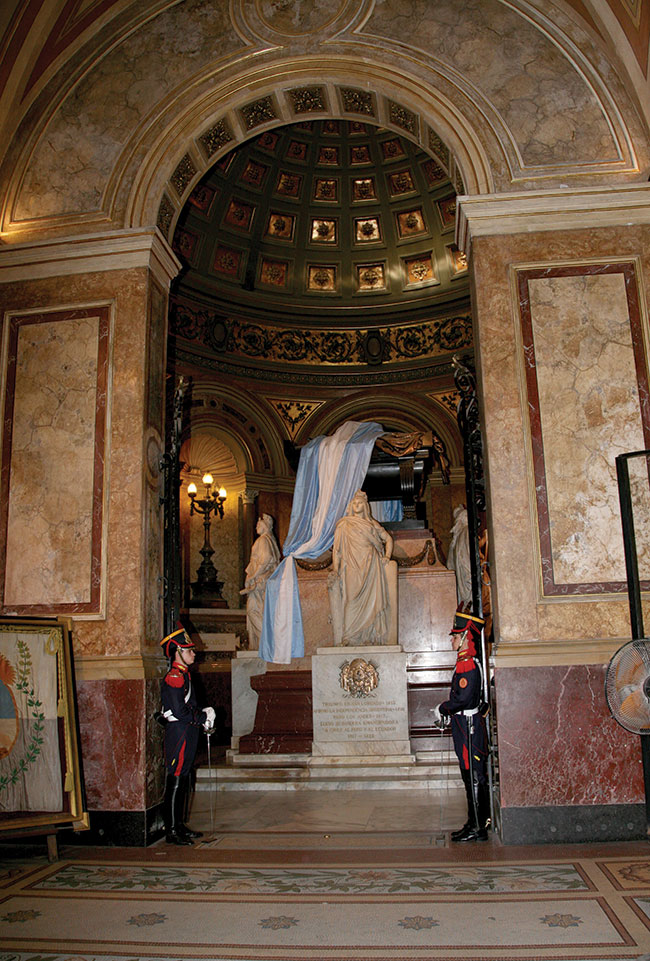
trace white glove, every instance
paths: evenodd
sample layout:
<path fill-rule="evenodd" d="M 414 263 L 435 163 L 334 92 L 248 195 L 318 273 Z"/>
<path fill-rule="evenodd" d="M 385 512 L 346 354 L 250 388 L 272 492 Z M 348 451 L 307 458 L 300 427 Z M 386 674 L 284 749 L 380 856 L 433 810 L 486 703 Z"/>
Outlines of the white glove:
<path fill-rule="evenodd" d="M 446 723 L 441 714 L 438 706 L 437 706 L 431 710 L 433 724 L 443 729 Z"/>
<path fill-rule="evenodd" d="M 204 728 L 207 729 L 214 727 L 215 717 L 216 717 L 214 708 L 210 707 L 203 708 L 203 712 L 206 716 L 206 720 L 204 723 Z"/>

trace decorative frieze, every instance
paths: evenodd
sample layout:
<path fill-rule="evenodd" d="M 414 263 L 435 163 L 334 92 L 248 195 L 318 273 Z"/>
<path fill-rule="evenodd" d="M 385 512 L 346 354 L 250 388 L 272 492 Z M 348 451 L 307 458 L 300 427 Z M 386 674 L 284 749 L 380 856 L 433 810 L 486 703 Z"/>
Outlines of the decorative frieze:
<path fill-rule="evenodd" d="M 397 364 L 416 361 L 425 362 L 448 353 L 470 348 L 473 344 L 471 316 L 467 313 L 434 319 L 422 323 L 383 328 L 366 328 L 354 330 L 288 328 L 265 326 L 219 315 L 177 302 L 171 305 L 171 326 L 173 334 L 188 341 L 195 341 L 234 359 L 263 359 L 270 363 L 351 366 L 368 364 L 368 352 L 365 346 L 369 336 L 381 339 L 381 362 Z M 369 274 L 381 265 L 363 265 L 368 290 L 373 290 L 377 283 L 385 283 L 385 278 L 379 270 L 376 278 Z M 335 274 L 330 274 L 327 267 L 317 267 L 325 272 L 321 280 L 325 287 L 336 282 Z M 315 275 L 312 283 L 319 283 Z"/>
<path fill-rule="evenodd" d="M 448 148 L 439 135 L 430 128 L 428 128 L 428 142 L 429 148 L 435 155 L 444 167 L 449 171 L 450 157 L 450 153 Z"/>
<path fill-rule="evenodd" d="M 159 207 L 157 219 L 157 225 L 164 237 L 168 236 L 175 212 L 175 208 L 173 204 L 166 194 L 164 193 Z"/>

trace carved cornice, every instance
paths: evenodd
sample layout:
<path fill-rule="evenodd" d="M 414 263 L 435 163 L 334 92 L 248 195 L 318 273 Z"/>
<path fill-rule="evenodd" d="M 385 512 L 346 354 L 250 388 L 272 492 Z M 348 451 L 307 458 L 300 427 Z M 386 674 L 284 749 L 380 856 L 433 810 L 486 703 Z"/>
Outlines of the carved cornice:
<path fill-rule="evenodd" d="M 155 229 L 127 229 L 108 233 L 60 238 L 43 242 L 9 245 L 0 250 L 0 282 L 5 283 L 39 278 L 143 267 L 148 267 L 165 290 L 181 268 L 181 264 L 161 234 Z"/>
<path fill-rule="evenodd" d="M 117 679 L 124 680 L 142 679 L 161 676 L 167 668 L 167 661 L 162 654 L 154 654 L 109 656 L 101 655 L 83 655 L 75 657 L 75 673 L 77 681 L 113 680 Z"/>
<path fill-rule="evenodd" d="M 544 641 L 531 641 L 527 640 L 502 642 L 495 647 L 493 654 L 495 669 L 517 667 L 600 664 L 605 665 L 625 640 L 620 638 L 593 638 L 591 639 L 560 639 Z"/>
<path fill-rule="evenodd" d="M 630 184 L 608 188 L 579 188 L 506 194 L 480 195 L 459 197 L 457 202 L 456 243 L 461 250 L 467 253 L 473 239 L 480 236 L 503 235 L 544 231 L 617 226 L 650 223 L 650 187 L 646 184 Z"/>

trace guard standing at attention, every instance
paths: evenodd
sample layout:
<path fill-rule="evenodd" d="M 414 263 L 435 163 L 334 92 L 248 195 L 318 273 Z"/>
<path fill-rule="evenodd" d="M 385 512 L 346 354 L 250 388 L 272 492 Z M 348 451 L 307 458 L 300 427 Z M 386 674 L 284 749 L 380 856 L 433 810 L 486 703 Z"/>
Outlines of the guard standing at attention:
<path fill-rule="evenodd" d="M 488 837 L 487 830 L 490 820 L 490 804 L 487 771 L 488 741 L 483 698 L 482 670 L 477 656 L 484 619 L 467 613 L 457 612 L 451 633 L 452 647 L 457 653 L 457 661 L 452 679 L 449 699 L 440 704 L 438 710 L 442 726 L 447 718 L 451 717 L 452 738 L 467 796 L 468 818 L 464 827 L 450 834 L 453 842 L 485 841 Z"/>
<path fill-rule="evenodd" d="M 163 813 L 166 842 L 178 845 L 190 845 L 194 839 L 202 836 L 202 832 L 193 831 L 184 824 L 189 803 L 191 773 L 201 731 L 212 729 L 216 714 L 212 707 L 198 709 L 196 695 L 190 678 L 190 669 L 196 657 L 195 644 L 182 626 L 162 639 L 161 646 L 171 665 L 161 683 L 162 715 L 164 726 L 164 745 L 166 777 Z"/>

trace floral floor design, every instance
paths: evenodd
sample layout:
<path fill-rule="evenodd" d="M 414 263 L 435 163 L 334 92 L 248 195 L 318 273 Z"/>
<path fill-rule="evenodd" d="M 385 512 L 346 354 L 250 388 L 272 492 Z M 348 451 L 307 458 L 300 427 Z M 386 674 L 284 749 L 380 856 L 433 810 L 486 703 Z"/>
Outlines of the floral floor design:
<path fill-rule="evenodd" d="M 353 961 L 530 961 L 543 958 L 552 961 L 648 961 L 650 957 L 650 858 L 624 858 L 425 865 L 414 867 L 308 867 L 258 867 L 224 866 L 82 859 L 16 866 L 0 864 L 0 961 L 158 961 L 164 959 L 209 959 L 215 961 Z"/>

